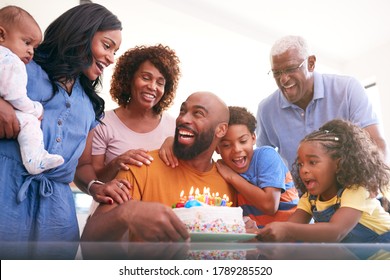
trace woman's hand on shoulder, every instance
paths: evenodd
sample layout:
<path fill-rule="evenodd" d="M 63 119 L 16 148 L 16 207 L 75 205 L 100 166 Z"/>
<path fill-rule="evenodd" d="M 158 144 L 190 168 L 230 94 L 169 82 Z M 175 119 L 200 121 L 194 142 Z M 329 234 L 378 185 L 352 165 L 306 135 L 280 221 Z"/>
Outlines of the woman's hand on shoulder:
<path fill-rule="evenodd" d="M 132 149 L 127 151 L 121 155 L 119 156 L 114 160 L 115 166 L 118 170 L 125 170 L 125 171 L 129 169 L 127 165 L 129 165 L 142 166 L 143 164 L 148 165 L 150 165 L 154 158 L 149 155 L 147 150 L 141 148 L 139 149 Z"/>
<path fill-rule="evenodd" d="M 94 200 L 100 203 L 111 204 L 115 203 L 121 204 L 127 201 L 131 200 L 132 187 L 128 181 L 123 179 L 117 180 L 119 179 L 115 179 L 111 181 L 104 184 L 93 184 L 90 188 L 90 192 Z"/>
<path fill-rule="evenodd" d="M 178 160 L 176 156 L 175 156 L 173 152 L 173 147 L 174 139 L 172 136 L 166 138 L 159 150 L 159 156 L 167 166 L 172 166 L 170 167 L 175 168 L 177 165 L 178 167 Z"/>
<path fill-rule="evenodd" d="M 17 120 L 14 108 L 6 101 L 1 98 L 0 99 L 0 139 L 6 138 L 9 139 L 16 139 L 20 130 L 20 128 L 18 120 Z"/>

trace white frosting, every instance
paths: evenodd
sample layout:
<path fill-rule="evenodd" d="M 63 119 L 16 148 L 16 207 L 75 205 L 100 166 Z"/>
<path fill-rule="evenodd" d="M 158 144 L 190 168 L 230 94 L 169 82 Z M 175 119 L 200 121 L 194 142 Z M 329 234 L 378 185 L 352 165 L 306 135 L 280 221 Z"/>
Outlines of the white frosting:
<path fill-rule="evenodd" d="M 241 207 L 224 207 L 202 206 L 186 208 L 178 208 L 172 209 L 175 213 L 183 222 L 187 227 L 190 232 L 217 233 L 245 233 L 245 224 L 243 220 L 243 212 Z"/>

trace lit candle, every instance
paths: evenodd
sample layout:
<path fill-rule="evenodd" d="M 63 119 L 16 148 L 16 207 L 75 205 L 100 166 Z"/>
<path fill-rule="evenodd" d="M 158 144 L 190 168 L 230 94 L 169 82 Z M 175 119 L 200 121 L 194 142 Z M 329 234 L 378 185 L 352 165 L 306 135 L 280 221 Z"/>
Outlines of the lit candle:
<path fill-rule="evenodd" d="M 180 208 L 184 207 L 184 205 L 186 198 L 184 196 L 184 190 L 182 190 L 180 194 L 179 202 L 176 203 L 175 208 Z"/>
<path fill-rule="evenodd" d="M 200 194 L 199 188 L 196 188 L 195 193 L 195 200 L 199 200 Z"/>
<path fill-rule="evenodd" d="M 180 194 L 180 198 L 179 201 L 183 203 L 185 202 L 186 198 L 184 195 L 184 190 L 182 190 Z"/>
<path fill-rule="evenodd" d="M 214 205 L 215 203 L 215 206 L 220 206 L 221 205 L 221 201 L 222 201 L 221 197 L 219 197 L 219 193 L 217 191 L 214 201 L 215 201 Z"/>
<path fill-rule="evenodd" d="M 220 206 L 226 206 L 226 194 L 224 194 L 222 198 Z"/>
<path fill-rule="evenodd" d="M 205 186 L 204 188 L 204 200 L 205 204 L 209 204 L 209 191 Z"/>
<path fill-rule="evenodd" d="M 189 200 L 194 200 L 194 198 L 193 194 L 194 190 L 193 186 L 192 186 L 189 193 Z"/>
<path fill-rule="evenodd" d="M 231 207 L 232 203 L 232 202 L 229 201 L 229 197 L 227 195 L 226 200 L 226 206 Z"/>
<path fill-rule="evenodd" d="M 214 206 L 215 198 L 215 194 L 213 193 L 209 200 L 209 205 Z"/>

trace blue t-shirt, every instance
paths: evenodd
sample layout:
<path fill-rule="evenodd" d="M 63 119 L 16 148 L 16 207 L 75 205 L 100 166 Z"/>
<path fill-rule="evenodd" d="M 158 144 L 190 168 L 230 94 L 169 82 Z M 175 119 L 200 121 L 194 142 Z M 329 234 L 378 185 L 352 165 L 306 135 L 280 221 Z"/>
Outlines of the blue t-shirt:
<path fill-rule="evenodd" d="M 262 147 L 254 149 L 254 153 L 248 169 L 245 173 L 239 174 L 252 184 L 260 188 L 271 187 L 281 189 L 281 195 L 278 210 L 275 215 L 271 216 L 267 215 L 252 205 L 244 196 L 239 193 L 238 196 L 238 203 L 243 209 L 244 215 L 249 215 L 252 219 L 256 221 L 258 226 L 263 226 L 268 223 L 274 221 L 286 221 L 295 210 L 299 199 L 297 191 L 295 187 L 290 173 L 287 167 L 278 153 L 273 147 L 267 146 L 262 146 Z"/>
<path fill-rule="evenodd" d="M 344 76 L 328 74 L 321 74 L 314 72 L 314 95 L 312 99 L 305 110 L 287 101 L 283 94 L 279 89 L 271 95 L 260 102 L 257 113 L 257 146 L 268 145 L 278 147 L 280 155 L 287 161 L 290 170 L 295 159 L 299 142 L 308 134 L 316 130 L 328 121 L 338 118 L 350 121 L 363 128 L 375 124 L 380 123 L 369 100 L 364 88 L 355 78 Z"/>

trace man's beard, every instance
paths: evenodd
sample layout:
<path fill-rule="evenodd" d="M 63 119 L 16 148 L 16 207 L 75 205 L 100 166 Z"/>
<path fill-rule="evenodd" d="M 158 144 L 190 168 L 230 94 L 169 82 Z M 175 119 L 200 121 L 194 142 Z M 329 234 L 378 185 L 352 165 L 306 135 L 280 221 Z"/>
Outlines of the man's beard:
<path fill-rule="evenodd" d="M 194 136 L 195 140 L 191 146 L 183 145 L 178 141 L 179 134 L 178 133 L 178 129 L 176 129 L 176 130 L 173 147 L 173 151 L 175 155 L 178 159 L 189 160 L 193 159 L 194 158 L 209 148 L 214 138 L 214 130 L 212 129 L 200 134 L 195 134 Z"/>

